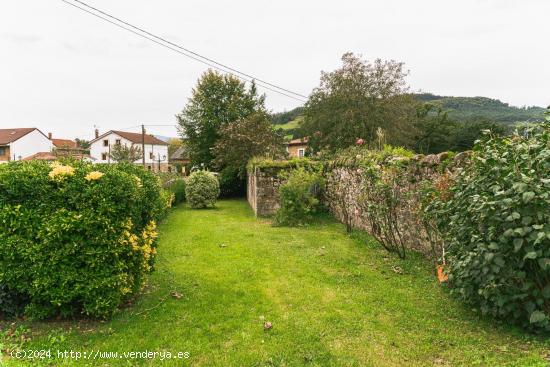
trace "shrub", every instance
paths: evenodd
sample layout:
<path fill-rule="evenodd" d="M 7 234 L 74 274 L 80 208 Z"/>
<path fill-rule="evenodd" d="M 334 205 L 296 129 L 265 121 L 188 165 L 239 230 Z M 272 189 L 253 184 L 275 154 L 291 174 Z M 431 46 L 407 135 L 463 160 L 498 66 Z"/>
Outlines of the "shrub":
<path fill-rule="evenodd" d="M 93 165 L 81 162 L 59 163 L 50 164 L 38 161 L 26 162 L 13 162 L 0 166 L 0 236 L 0 284 L 18 299 L 25 300 L 24 314 L 33 318 L 44 318 L 58 315 L 65 316 L 82 314 L 97 317 L 109 317 L 122 302 L 137 294 L 145 284 L 146 274 L 152 270 L 156 251 L 156 222 L 165 214 L 167 205 L 166 198 L 162 196 L 159 179 L 141 168 L 130 164 L 108 165 Z"/>
<path fill-rule="evenodd" d="M 468 302 L 480 308 L 482 312 L 533 329 L 550 331 L 550 125 L 546 125 L 523 136 L 504 138 L 488 136 L 475 145 L 471 164 L 463 169 L 456 177 L 449 192 L 440 192 L 440 198 L 428 207 L 433 213 L 446 244 L 449 257 L 449 279 L 452 285 L 452 292 Z"/>
<path fill-rule="evenodd" d="M 192 208 L 205 208 L 209 206 L 213 206 L 220 193 L 220 190 L 218 180 L 212 172 L 202 171 L 196 171 L 191 174 L 187 180 L 185 190 L 185 194 L 188 202 Z"/>
<path fill-rule="evenodd" d="M 226 167 L 220 172 L 218 177 L 220 189 L 220 196 L 224 198 L 240 197 L 245 196 L 246 192 L 246 180 L 238 176 L 238 170 L 230 167 Z"/>
<path fill-rule="evenodd" d="M 185 190 L 186 186 L 185 181 L 184 179 L 178 178 L 167 182 L 166 185 L 167 189 L 174 195 L 174 202 L 175 204 L 179 204 L 185 201 Z"/>
<path fill-rule="evenodd" d="M 303 225 L 311 221 L 313 215 L 319 208 L 319 202 L 318 197 L 323 184 L 322 176 L 319 171 L 312 171 L 306 170 L 303 166 L 291 171 L 285 175 L 286 181 L 279 189 L 280 200 L 281 208 L 277 211 L 274 222 L 278 225 L 286 225 L 290 226 Z"/>

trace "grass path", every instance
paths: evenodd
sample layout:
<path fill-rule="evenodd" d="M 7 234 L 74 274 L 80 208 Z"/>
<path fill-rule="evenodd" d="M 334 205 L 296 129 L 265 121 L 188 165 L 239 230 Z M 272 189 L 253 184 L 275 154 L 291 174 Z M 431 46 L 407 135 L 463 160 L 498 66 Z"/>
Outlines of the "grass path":
<path fill-rule="evenodd" d="M 326 223 L 305 228 L 278 228 L 270 226 L 269 221 L 254 218 L 246 201 L 221 201 L 216 209 L 194 211 L 184 208 L 175 209 L 162 226 L 157 269 L 145 294 L 132 306 L 123 310 L 109 322 L 52 322 L 23 324 L 32 332 L 32 339 L 24 344 L 25 348 L 82 351 L 150 351 L 189 352 L 189 359 L 181 360 L 56 360 L 52 365 L 244 366 L 502 366 L 549 366 L 550 343 L 480 317 L 451 299 L 437 283 L 428 264 L 418 257 L 402 261 L 387 254 L 362 234 L 347 236 L 342 226 L 327 219 Z M 273 322 L 273 330 L 264 331 L 263 321 Z M 180 299 L 168 296 L 172 290 L 182 294 Z M 403 275 L 393 272 L 394 265 L 403 268 Z M 14 360 L 8 360 L 6 365 L 18 365 Z"/>

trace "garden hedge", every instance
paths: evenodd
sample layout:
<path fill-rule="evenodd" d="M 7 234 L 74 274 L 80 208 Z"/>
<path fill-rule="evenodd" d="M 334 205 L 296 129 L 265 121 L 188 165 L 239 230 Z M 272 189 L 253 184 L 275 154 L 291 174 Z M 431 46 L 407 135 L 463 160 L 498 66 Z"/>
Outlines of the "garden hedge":
<path fill-rule="evenodd" d="M 164 216 L 173 196 L 161 190 L 159 178 L 139 167 L 127 164 L 107 165 L 93 165 L 81 162 L 49 163 L 39 161 L 13 162 L 0 166 L 0 292 L 11 301 L 4 300 L 0 305 L 0 314 L 23 313 L 32 318 L 45 318 L 54 316 L 85 315 L 96 317 L 109 317 L 120 304 L 138 293 L 144 287 L 146 275 L 153 269 L 156 251 L 156 222 Z M 14 303 L 21 307 L 15 311 Z"/>
<path fill-rule="evenodd" d="M 186 199 L 191 207 L 195 209 L 206 208 L 209 206 L 214 206 L 217 198 L 220 194 L 220 188 L 218 180 L 213 173 L 205 171 L 194 171 L 188 178 L 186 182 L 185 193 Z"/>
<path fill-rule="evenodd" d="M 476 144 L 470 164 L 461 171 L 450 185 L 450 190 L 440 192 L 439 197 L 428 209 L 436 219 L 446 244 L 450 268 L 449 279 L 453 292 L 467 302 L 480 308 L 482 312 L 531 329 L 550 331 L 550 123 L 507 138 L 489 136 Z"/>

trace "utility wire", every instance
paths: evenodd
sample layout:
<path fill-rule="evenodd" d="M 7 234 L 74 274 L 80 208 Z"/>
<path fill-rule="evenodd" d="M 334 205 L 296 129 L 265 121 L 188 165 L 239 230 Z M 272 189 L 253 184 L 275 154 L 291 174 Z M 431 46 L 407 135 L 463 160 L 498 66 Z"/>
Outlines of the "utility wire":
<path fill-rule="evenodd" d="M 67 0 L 60 0 L 63 2 L 107 22 L 166 48 L 209 66 L 217 70 L 234 76 L 246 82 L 255 82 L 260 86 L 271 91 L 302 102 L 306 102 L 307 98 L 306 96 L 291 91 L 286 89 L 253 77 L 253 76 L 246 74 L 217 62 L 162 38 L 111 15 L 78 0 L 72 0 L 74 1 L 106 16 L 106 17 L 93 12 L 75 4 Z M 113 19 L 129 27 L 126 27 L 110 19 Z M 143 34 L 138 32 L 146 33 Z"/>

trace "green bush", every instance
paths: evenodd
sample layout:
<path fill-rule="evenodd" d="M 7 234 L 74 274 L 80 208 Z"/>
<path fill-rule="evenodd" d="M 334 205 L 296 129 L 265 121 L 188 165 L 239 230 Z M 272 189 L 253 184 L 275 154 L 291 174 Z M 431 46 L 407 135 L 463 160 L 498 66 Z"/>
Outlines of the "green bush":
<path fill-rule="evenodd" d="M 185 189 L 186 187 L 185 180 L 181 178 L 177 178 L 179 179 L 174 179 L 167 182 L 165 186 L 174 196 L 174 204 L 179 204 L 184 202 L 185 200 Z"/>
<path fill-rule="evenodd" d="M 246 195 L 246 180 L 239 177 L 237 169 L 226 167 L 220 172 L 218 177 L 220 189 L 220 197 L 225 198 L 242 197 Z"/>
<path fill-rule="evenodd" d="M 313 213 L 317 212 L 320 206 L 318 197 L 320 193 L 323 183 L 321 174 L 317 171 L 311 171 L 299 166 L 298 168 L 285 175 L 286 182 L 280 186 L 279 191 L 281 208 L 277 211 L 274 222 L 278 225 L 285 225 L 290 226 L 303 225 L 311 221 Z"/>
<path fill-rule="evenodd" d="M 440 198 L 428 207 L 437 221 L 447 247 L 450 280 L 453 293 L 479 308 L 484 313 L 533 329 L 550 331 L 550 125 L 546 124 L 524 135 L 505 138 L 487 136 L 475 145 L 471 164 L 465 167 L 456 177 L 450 191 L 440 193 Z"/>
<path fill-rule="evenodd" d="M 0 276 L 0 284 L 19 300 L 25 300 L 24 314 L 32 318 L 45 318 L 57 315 L 66 316 L 83 314 L 95 317 L 109 317 L 121 303 L 138 293 L 145 284 L 146 274 L 152 270 L 156 251 L 156 222 L 165 214 L 169 198 L 163 195 L 158 178 L 141 168 L 128 164 L 106 165 L 93 165 L 81 162 L 53 163 L 33 162 L 13 162 L 0 166 Z"/>
<path fill-rule="evenodd" d="M 196 171 L 191 174 L 187 180 L 185 190 L 186 199 L 192 208 L 205 208 L 209 206 L 214 206 L 217 199 L 220 193 L 220 190 L 218 180 L 215 175 L 210 172 L 204 171 Z"/>

